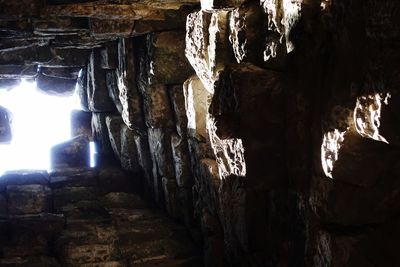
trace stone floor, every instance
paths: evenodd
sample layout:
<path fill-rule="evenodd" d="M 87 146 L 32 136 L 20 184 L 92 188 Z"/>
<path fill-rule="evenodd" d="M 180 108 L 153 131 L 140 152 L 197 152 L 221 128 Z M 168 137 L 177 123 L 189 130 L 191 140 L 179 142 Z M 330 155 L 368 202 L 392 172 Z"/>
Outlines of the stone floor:
<path fill-rule="evenodd" d="M 129 178 L 116 167 L 102 170 L 64 170 L 51 173 L 43 172 L 19 172 L 6 175 L 0 178 L 0 245 L 0 266 L 88 266 L 107 266 L 111 267 L 124 266 L 192 266 L 201 266 L 198 251 L 190 239 L 184 227 L 172 221 L 162 213 L 151 209 L 136 195 L 129 192 Z"/>

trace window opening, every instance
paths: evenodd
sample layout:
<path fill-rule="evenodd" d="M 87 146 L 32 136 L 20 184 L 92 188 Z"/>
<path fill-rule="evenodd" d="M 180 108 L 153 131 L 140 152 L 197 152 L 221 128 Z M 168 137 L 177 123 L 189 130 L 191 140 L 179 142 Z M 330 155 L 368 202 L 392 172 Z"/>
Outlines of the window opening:
<path fill-rule="evenodd" d="M 10 90 L 4 90 L 0 89 L 0 105 L 9 110 L 11 119 L 12 139 L 9 143 L 4 144 L 0 144 L 0 175 L 6 171 L 27 169 L 32 170 L 49 170 L 50 166 L 50 148 L 56 144 L 69 140 L 71 137 L 71 126 L 70 117 L 72 109 L 81 109 L 79 98 L 76 92 L 71 96 L 67 97 L 53 96 L 42 93 L 36 86 L 36 82 L 31 82 L 23 79 L 20 85 Z"/>

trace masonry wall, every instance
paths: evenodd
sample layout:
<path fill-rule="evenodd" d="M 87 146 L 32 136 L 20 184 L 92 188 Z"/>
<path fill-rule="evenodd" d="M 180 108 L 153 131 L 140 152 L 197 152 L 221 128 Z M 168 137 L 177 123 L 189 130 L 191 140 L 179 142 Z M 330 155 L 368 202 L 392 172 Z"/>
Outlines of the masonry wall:
<path fill-rule="evenodd" d="M 28 46 L 18 43 L 18 54 L 4 48 L 0 56 L 3 65 L 42 65 L 41 73 L 33 71 L 29 77 L 42 80 L 44 90 L 52 79 L 44 71 L 62 67 L 77 81 L 86 120 L 78 134 L 85 134 L 99 143 L 101 164 L 116 160 L 135 182 L 136 188 L 150 201 L 187 227 L 193 237 L 203 248 L 205 266 L 397 266 L 396 244 L 399 239 L 397 214 L 399 210 L 398 129 L 399 42 L 400 4 L 394 0 L 303 0 L 219 1 L 207 0 L 182 4 L 167 3 L 165 7 L 143 6 L 138 3 L 106 3 L 94 11 L 89 4 L 45 5 L 45 14 L 55 17 L 63 15 L 70 20 L 67 26 L 56 20 L 58 28 L 56 38 L 47 44 Z M 27 73 L 27 69 L 0 67 L 1 83 L 10 84 Z M 92 38 L 73 39 L 62 35 L 62 29 L 87 34 Z M 40 59 L 29 59 L 28 51 L 39 51 Z M 36 22 L 36 32 L 48 32 Z M 73 49 L 66 49 L 68 42 L 75 42 Z M 87 18 L 90 26 L 81 21 L 77 17 Z M 138 12 L 129 12 L 129 5 Z M 82 70 L 78 78 L 76 67 Z M 4 29 L 11 27 L 3 21 Z"/>

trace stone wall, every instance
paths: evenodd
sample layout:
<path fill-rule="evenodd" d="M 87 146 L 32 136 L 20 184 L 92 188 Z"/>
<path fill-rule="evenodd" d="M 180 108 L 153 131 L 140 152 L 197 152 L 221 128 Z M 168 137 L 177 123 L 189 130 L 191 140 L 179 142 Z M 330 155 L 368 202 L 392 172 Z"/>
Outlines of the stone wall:
<path fill-rule="evenodd" d="M 6 7 L 0 11 L 1 40 L 0 55 L 0 83 L 11 87 L 22 77 L 37 80 L 41 90 L 63 95 L 71 92 L 76 80 L 84 111 L 76 119 L 75 133 L 93 138 L 99 145 L 100 165 L 115 160 L 135 181 L 136 188 L 173 218 L 184 223 L 203 248 L 204 266 L 397 266 L 396 244 L 398 240 L 398 171 L 399 137 L 397 108 L 399 93 L 399 34 L 400 2 L 393 0 L 206 0 L 202 1 L 101 1 L 95 4 L 88 1 L 24 1 L 20 4 L 0 3 Z M 18 10 L 29 2 L 32 7 L 27 10 Z"/>
<path fill-rule="evenodd" d="M 195 217 L 203 231 L 206 266 L 391 266 L 397 264 L 396 254 L 390 244 L 399 239 L 393 227 L 397 224 L 397 147 L 396 112 L 399 54 L 395 49 L 399 35 L 398 22 L 400 5 L 395 1 L 201 1 L 202 9 L 189 15 L 187 20 L 186 55 L 197 74 L 185 83 L 189 130 L 195 181 Z M 225 261 L 218 257 L 223 246 Z"/>

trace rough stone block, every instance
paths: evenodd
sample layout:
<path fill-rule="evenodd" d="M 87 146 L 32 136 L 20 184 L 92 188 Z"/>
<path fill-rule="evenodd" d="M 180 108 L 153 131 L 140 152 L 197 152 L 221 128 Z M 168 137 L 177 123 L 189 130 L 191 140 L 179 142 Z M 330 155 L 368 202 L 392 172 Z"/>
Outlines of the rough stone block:
<path fill-rule="evenodd" d="M 0 191 L 4 191 L 7 186 L 10 185 L 48 185 L 49 181 L 49 175 L 46 171 L 30 170 L 21 170 L 17 171 L 10 171 L 6 172 L 1 176 L 0 181 Z"/>
<path fill-rule="evenodd" d="M 52 147 L 51 152 L 51 160 L 52 158 L 51 166 L 52 168 L 71 167 L 90 167 L 90 155 L 89 142 L 87 137 L 83 136 L 77 136 L 69 141 L 62 143 Z"/>
<path fill-rule="evenodd" d="M 137 21 L 128 19 L 102 19 L 90 18 L 90 24 L 91 34 L 95 37 L 100 39 L 103 38 L 110 38 L 121 37 L 128 38 L 132 36 L 132 32 Z"/>
<path fill-rule="evenodd" d="M 209 107 L 211 103 L 212 94 L 207 91 L 200 80 L 197 76 L 193 76 L 184 83 L 184 94 L 185 98 L 186 114 L 188 122 L 187 128 L 189 136 L 194 137 L 200 140 L 208 140 L 207 124 L 206 121 L 207 116 Z"/>
<path fill-rule="evenodd" d="M 246 175 L 249 185 L 267 189 L 285 181 L 285 160 L 282 148 L 285 143 L 284 135 L 285 129 L 284 101 L 284 96 L 281 73 L 264 69 L 248 64 L 233 65 L 222 72 L 220 78 L 221 80 L 215 91 L 210 109 L 211 115 L 208 121 L 208 126 L 212 145 L 219 163 L 220 173 L 224 176 L 232 174 L 240 176 Z M 261 151 L 268 150 L 267 154 Z M 268 173 L 267 178 L 264 173 Z"/>
<path fill-rule="evenodd" d="M 58 188 L 53 190 L 53 203 L 55 211 L 60 212 L 62 209 L 62 207 L 72 204 L 74 204 L 80 201 L 84 200 L 88 200 L 88 201 L 97 199 L 96 198 L 95 189 L 90 187 L 65 187 L 61 188 Z"/>
<path fill-rule="evenodd" d="M 72 187 L 79 187 L 84 186 L 93 187 L 97 186 L 97 171 L 91 168 L 63 168 L 61 169 L 56 169 L 51 171 L 50 176 L 50 182 L 49 186 L 54 189 L 55 188 L 59 188 L 67 186 Z"/>
<path fill-rule="evenodd" d="M 100 52 L 101 56 L 101 67 L 104 69 L 116 69 L 118 66 L 118 43 L 115 41 L 111 42 L 109 42 L 104 45 Z"/>
<path fill-rule="evenodd" d="M 52 18 L 48 17 L 44 19 L 33 19 L 33 25 L 35 32 L 46 34 L 51 34 L 74 33 L 78 34 L 87 33 L 89 29 L 88 18 L 79 17 L 52 17 Z"/>
<path fill-rule="evenodd" d="M 191 171 L 191 164 L 187 140 L 186 138 L 183 138 L 176 134 L 172 134 L 171 139 L 171 143 L 172 153 L 174 164 L 176 182 L 179 187 L 191 187 L 193 184 L 193 179 Z"/>
<path fill-rule="evenodd" d="M 151 128 L 170 128 L 174 127 L 174 119 L 173 114 L 171 108 L 171 104 L 168 95 L 166 86 L 160 85 L 153 85 L 146 88 L 144 94 L 144 106 L 146 122 L 147 126 Z"/>
<path fill-rule="evenodd" d="M 87 65 L 90 52 L 90 49 L 80 48 L 55 48 L 43 47 L 39 52 L 46 54 L 35 61 L 39 64 L 44 67 L 82 67 Z M 50 58 L 45 58 L 47 55 L 47 53 L 50 53 Z M 48 52 L 45 50 L 47 48 Z"/>
<path fill-rule="evenodd" d="M 80 110 L 73 110 L 71 113 L 71 136 L 73 137 L 81 135 L 86 136 L 90 141 L 92 138 L 91 119 L 92 115 L 91 113 L 82 111 Z"/>
<path fill-rule="evenodd" d="M 181 137 L 187 136 L 187 131 L 188 119 L 186 113 L 185 99 L 184 90 L 182 85 L 179 85 L 175 86 L 171 86 L 168 90 L 170 100 L 172 104 L 177 132 Z"/>
<path fill-rule="evenodd" d="M 74 67 L 60 68 L 56 68 L 40 67 L 40 71 L 43 75 L 47 76 L 54 77 L 69 79 L 77 79 L 79 76 L 79 74 L 82 69 L 81 67 Z"/>
<path fill-rule="evenodd" d="M 158 203 L 161 203 L 163 197 L 162 180 L 163 177 L 170 179 L 174 179 L 175 172 L 174 171 L 172 156 L 171 147 L 171 142 L 170 138 L 171 133 L 166 131 L 165 129 L 152 129 L 148 128 L 148 135 L 150 151 L 153 164 L 152 165 L 153 175 L 154 181 L 153 185 L 156 199 Z"/>
<path fill-rule="evenodd" d="M 74 93 L 77 80 L 73 78 L 64 78 L 48 76 L 41 74 L 40 73 L 36 79 L 37 85 L 37 86 L 40 90 L 47 94 L 57 96 L 70 96 Z"/>
<path fill-rule="evenodd" d="M 36 77 L 37 75 L 37 66 L 35 65 L 30 66 L 20 65 L 0 65 L 0 78 L 3 79 L 23 79 L 21 78 L 27 79 L 31 79 Z"/>
<path fill-rule="evenodd" d="M 152 158 L 150 152 L 148 137 L 147 136 L 135 135 L 135 143 L 137 148 L 138 156 L 138 160 L 140 167 L 141 167 L 144 178 L 144 189 L 146 193 L 147 196 L 153 196 L 154 192 L 154 179 L 152 169 L 153 169 L 153 165 Z"/>
<path fill-rule="evenodd" d="M 219 209 L 219 197 L 218 193 L 221 183 L 221 179 L 218 170 L 218 165 L 215 159 L 202 159 L 199 163 L 197 176 L 195 176 L 196 182 L 196 190 L 199 192 L 203 192 L 202 198 L 211 200 L 207 202 L 207 206 L 210 211 L 215 212 Z"/>
<path fill-rule="evenodd" d="M 126 125 L 131 129 L 135 129 L 139 131 L 144 131 L 144 121 L 142 111 L 142 100 L 136 85 L 135 78 L 135 72 L 130 70 L 135 70 L 135 56 L 134 52 L 132 39 L 128 39 L 120 38 L 118 45 L 118 53 L 119 63 L 117 71 L 118 81 L 118 86 L 119 96 L 122 107 L 122 111 L 121 115 Z"/>
<path fill-rule="evenodd" d="M 171 31 L 169 32 L 165 32 L 149 34 L 147 37 L 146 50 L 141 56 L 141 75 L 146 75 L 147 79 L 144 79 L 150 84 L 181 84 L 193 73 L 187 60 L 184 53 L 185 45 L 185 36 L 184 32 L 179 32 Z"/>
<path fill-rule="evenodd" d="M 167 211 L 170 216 L 174 218 L 178 218 L 179 217 L 179 213 L 178 192 L 178 188 L 175 180 L 171 180 L 164 177 L 163 179 L 162 177 L 162 184 L 164 193 L 165 205 Z"/>
<path fill-rule="evenodd" d="M 77 67 L 86 66 L 88 57 L 90 51 L 89 49 L 71 48 L 57 48 L 46 45 L 40 44 L 36 44 L 38 45 L 28 46 L 28 47 L 19 49 L 15 51 L 10 50 L 4 51 L 0 51 L 0 59 L 3 65 L 32 65 L 39 64 L 44 67 Z"/>
<path fill-rule="evenodd" d="M 302 5 L 301 1 L 294 1 L 286 2 L 284 8 L 279 6 L 283 2 L 278 2 L 267 0 L 261 0 L 260 3 L 263 7 L 266 14 L 268 14 L 268 28 L 270 31 L 268 35 L 267 42 L 264 54 L 264 60 L 268 61 L 270 59 L 275 57 L 280 54 L 279 51 L 280 49 L 284 51 L 283 55 L 290 52 L 294 50 L 294 45 L 291 39 L 291 32 L 295 27 L 301 17 Z M 276 12 L 276 10 L 285 10 L 282 12 Z M 283 38 L 286 42 L 282 42 Z"/>
<path fill-rule="evenodd" d="M 396 177 L 399 172 L 398 151 L 386 143 L 376 141 L 371 139 L 363 138 L 356 133 L 350 133 L 346 134 L 342 147 L 339 149 L 339 157 L 334 166 L 332 174 L 332 179 L 323 175 L 313 177 L 314 188 L 311 200 L 313 211 L 319 216 L 322 221 L 342 225 L 356 225 L 381 223 L 392 217 L 400 208 L 398 204 L 399 195 L 396 193 L 400 185 Z"/>
<path fill-rule="evenodd" d="M 133 130 L 129 129 L 126 125 L 123 125 L 121 129 L 121 159 L 120 157 L 121 162 L 121 166 L 124 170 L 132 172 L 139 172 L 140 170 L 139 159 L 138 152 L 135 140 L 135 136 L 138 134 Z"/>
<path fill-rule="evenodd" d="M 106 78 L 106 72 L 101 67 L 101 59 L 99 50 L 95 50 L 91 53 L 90 58 L 88 72 L 88 103 L 89 109 L 93 112 L 104 112 L 111 111 L 115 110 L 113 102 L 109 96 L 107 87 Z"/>
<path fill-rule="evenodd" d="M 77 79 L 77 93 L 79 97 L 80 101 L 80 105 L 83 110 L 87 112 L 89 111 L 88 102 L 88 78 L 87 69 L 89 68 L 82 68 L 82 70 L 80 73 L 78 78 Z"/>
<path fill-rule="evenodd" d="M 217 79 L 218 79 L 219 73 L 226 65 L 230 63 L 233 56 L 233 52 L 230 48 L 229 39 L 228 19 L 231 11 L 228 9 L 220 9 L 222 10 L 205 11 L 203 10 L 196 12 L 190 14 L 187 19 L 187 29 L 185 54 L 196 73 L 208 91 L 213 92 L 214 84 Z"/>
<path fill-rule="evenodd" d="M 119 96 L 118 79 L 117 75 L 116 70 L 106 70 L 106 80 L 108 91 L 110 97 L 113 101 L 116 108 L 121 115 L 123 111 L 123 110 L 121 102 Z"/>
<path fill-rule="evenodd" d="M 99 144 L 98 149 L 99 147 L 99 154 L 104 155 L 112 155 L 113 153 L 111 145 L 109 136 L 108 135 L 108 130 L 106 122 L 106 117 L 109 115 L 106 113 L 93 113 L 92 116 L 92 131 L 94 140 Z"/>
<path fill-rule="evenodd" d="M 165 177 L 170 179 L 173 178 L 175 174 L 173 166 L 172 154 L 171 147 L 171 133 L 164 129 L 148 129 L 148 134 L 150 150 L 153 158 L 153 165 L 157 166 L 157 172 L 160 176 Z"/>
<path fill-rule="evenodd" d="M 250 62 L 259 66 L 263 66 L 264 62 L 265 39 L 267 38 L 267 31 L 268 27 L 267 25 L 268 19 L 267 14 L 264 13 L 262 8 L 259 3 L 251 2 L 249 4 L 232 11 L 229 17 L 230 34 L 229 39 L 233 49 L 235 57 L 237 63 L 246 62 Z M 276 60 L 281 55 L 277 55 L 274 59 Z M 270 67 L 272 67 L 271 62 L 271 58 L 269 61 Z M 273 69 L 277 69 L 276 65 Z"/>
<path fill-rule="evenodd" d="M 45 212 L 49 212 L 51 207 L 51 190 L 49 187 L 42 185 L 8 185 L 7 188 L 8 210 L 10 215 L 34 214 L 39 213 Z"/>
<path fill-rule="evenodd" d="M 104 167 L 99 170 L 99 184 L 100 188 L 103 193 L 116 192 L 125 192 L 129 193 L 133 191 L 133 181 L 132 177 L 123 172 L 120 168 L 114 167 Z"/>
<path fill-rule="evenodd" d="M 106 123 L 108 131 L 108 134 L 111 146 L 114 153 L 118 159 L 121 159 L 121 130 L 123 123 L 123 119 L 119 116 L 107 116 L 106 119 Z"/>

